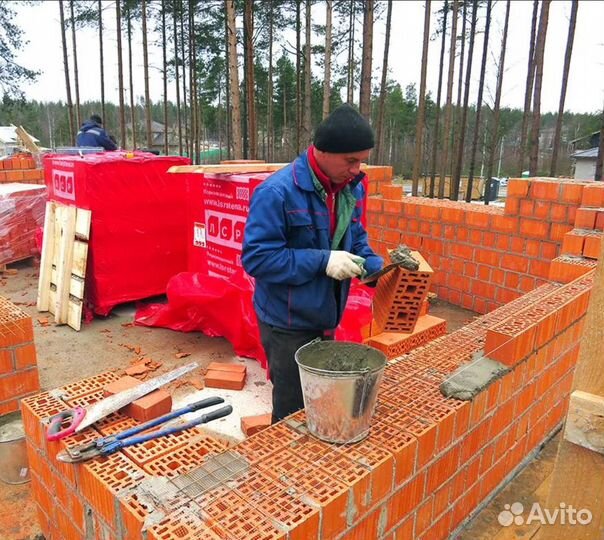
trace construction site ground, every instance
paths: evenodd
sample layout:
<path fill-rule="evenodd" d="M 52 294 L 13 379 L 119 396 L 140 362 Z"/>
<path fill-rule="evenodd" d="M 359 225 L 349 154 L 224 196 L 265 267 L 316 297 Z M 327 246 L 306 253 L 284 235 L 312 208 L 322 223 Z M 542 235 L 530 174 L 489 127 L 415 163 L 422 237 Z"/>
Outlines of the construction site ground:
<path fill-rule="evenodd" d="M 192 361 L 198 362 L 202 370 L 212 361 L 245 363 L 247 367 L 247 382 L 243 391 L 218 390 L 206 388 L 198 390 L 189 379 L 168 385 L 175 407 L 182 401 L 190 401 L 192 393 L 200 394 L 196 399 L 219 394 L 234 407 L 234 413 L 205 427 L 215 436 L 234 442 L 245 438 L 239 427 L 241 417 L 270 412 L 271 385 L 258 361 L 237 357 L 226 339 L 209 337 L 197 332 L 189 333 L 133 325 L 136 304 L 132 303 L 117 306 L 107 318 L 96 318 L 77 332 L 66 326 L 56 326 L 50 314 L 36 312 L 38 265 L 32 259 L 9 266 L 18 272 L 0 279 L 0 293 L 33 317 L 41 388 L 48 390 L 94 375 L 103 371 L 125 369 L 136 359 L 147 358 L 161 364 L 157 370 L 148 374 L 147 379 Z M 531 463 L 494 499 L 480 512 L 459 538 L 468 539 L 487 538 L 531 538 L 535 532 L 526 527 L 501 527 L 496 519 L 505 504 L 543 502 L 547 496 L 547 479 L 553 466 L 557 446 L 555 437 Z M 30 495 L 29 484 L 11 485 L 0 482 L 0 540 L 32 540 L 41 534 L 36 517 L 35 505 Z M 448 331 L 452 332 L 473 319 L 473 312 L 437 300 L 430 307 L 430 313 L 447 321 Z M 160 302 L 166 299 L 160 298 L 151 300 Z"/>

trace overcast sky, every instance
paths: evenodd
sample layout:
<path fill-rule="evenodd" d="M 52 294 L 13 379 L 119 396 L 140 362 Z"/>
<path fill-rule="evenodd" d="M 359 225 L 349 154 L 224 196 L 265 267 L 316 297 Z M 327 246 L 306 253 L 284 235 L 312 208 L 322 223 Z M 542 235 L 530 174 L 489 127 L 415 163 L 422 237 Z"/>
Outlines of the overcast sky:
<path fill-rule="evenodd" d="M 39 5 L 18 7 L 17 24 L 24 30 L 27 43 L 18 58 L 23 65 L 42 72 L 37 82 L 22 89 L 28 98 L 40 100 L 65 100 L 65 90 L 58 2 L 46 1 Z M 602 28 L 604 17 L 604 0 L 581 0 L 579 4 L 578 16 L 565 110 L 576 112 L 595 112 L 602 109 L 604 101 L 604 35 Z M 389 65 L 390 76 L 404 86 L 414 82 L 419 86 L 425 2 L 394 0 Z M 532 2 L 528 0 L 512 0 L 502 100 L 502 106 L 523 108 L 532 10 Z M 563 0 L 552 0 L 546 46 L 542 100 L 542 112 L 557 111 L 571 2 Z M 88 28 L 77 33 L 81 101 L 100 99 L 98 33 Z M 117 103 L 117 63 L 114 2 L 105 1 L 105 68 L 107 100 Z M 485 101 L 492 103 L 505 11 L 505 1 L 494 1 Z M 161 54 L 159 34 L 149 36 L 151 71 L 151 100 L 162 100 Z M 374 85 L 379 82 L 383 55 L 385 14 L 375 25 L 373 71 Z M 430 41 L 427 89 L 436 97 L 440 41 Z M 135 95 L 143 95 L 142 37 L 137 27 L 134 53 Z M 475 47 L 471 101 L 475 101 L 476 87 L 479 74 L 484 18 L 478 24 L 480 33 Z M 313 6 L 313 22 L 324 23 L 324 3 Z M 441 8 L 442 2 L 432 1 L 431 27 L 433 34 L 437 23 L 435 11 Z M 315 75 L 321 77 L 323 73 L 316 66 Z M 445 75 L 449 56 L 445 54 Z M 174 100 L 174 89 L 170 88 L 169 95 Z M 322 38 L 315 36 L 318 45 Z M 124 62 L 128 56 L 124 48 Z"/>

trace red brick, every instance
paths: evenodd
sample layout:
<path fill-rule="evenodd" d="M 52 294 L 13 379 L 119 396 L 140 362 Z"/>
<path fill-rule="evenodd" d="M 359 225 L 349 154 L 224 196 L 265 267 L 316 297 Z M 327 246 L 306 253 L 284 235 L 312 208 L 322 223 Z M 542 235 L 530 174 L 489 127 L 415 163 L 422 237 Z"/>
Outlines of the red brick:
<path fill-rule="evenodd" d="M 12 373 L 15 369 L 13 358 L 13 352 L 9 349 L 0 349 L 0 374 L 5 373 Z M 1 381 L 0 379 L 0 384 L 2 384 Z"/>
<path fill-rule="evenodd" d="M 560 181 L 548 181 L 534 180 L 530 182 L 529 195 L 532 199 L 537 199 L 553 201 L 558 201 L 560 190 Z"/>
<path fill-rule="evenodd" d="M 171 411 L 172 403 L 172 397 L 168 392 L 162 389 L 158 389 L 136 400 L 120 410 L 121 413 L 140 422 L 145 422 L 163 415 Z M 103 392 L 105 396 L 110 396 L 122 391 L 133 388 L 141 384 L 141 381 L 133 377 L 125 376 L 103 387 Z"/>
<path fill-rule="evenodd" d="M 514 178 L 509 180 L 508 187 L 508 196 L 512 195 L 516 197 L 527 197 L 529 190 L 529 180 L 525 179 Z"/>
<path fill-rule="evenodd" d="M 250 436 L 266 428 L 271 425 L 272 418 L 272 414 L 268 413 L 268 414 L 253 416 L 241 417 L 241 429 L 245 434 L 246 436 Z"/>
<path fill-rule="evenodd" d="M 600 183 L 596 183 L 594 184 L 586 185 L 583 190 L 581 205 L 587 207 L 604 207 L 604 185 Z"/>
<path fill-rule="evenodd" d="M 594 208 L 578 208 L 576 213 L 575 222 L 575 227 L 579 229 L 586 229 L 593 230 L 595 227 L 596 218 L 598 210 Z"/>
<path fill-rule="evenodd" d="M 245 373 L 239 373 L 220 370 L 208 370 L 204 378 L 205 387 L 219 388 L 235 390 L 242 390 L 245 385 L 245 380 L 246 376 Z"/>
<path fill-rule="evenodd" d="M 520 234 L 527 237 L 535 238 L 539 238 L 543 239 L 549 237 L 549 232 L 550 226 L 549 222 L 544 220 L 526 219 L 520 218 Z"/>
<path fill-rule="evenodd" d="M 14 352 L 15 352 L 15 370 L 21 370 L 31 366 L 35 366 L 37 364 L 36 357 L 36 349 L 33 343 L 16 347 Z"/>
<path fill-rule="evenodd" d="M 601 254 L 601 250 L 602 238 L 599 236 L 586 236 L 585 241 L 583 252 L 583 256 L 594 259 L 599 259 Z"/>

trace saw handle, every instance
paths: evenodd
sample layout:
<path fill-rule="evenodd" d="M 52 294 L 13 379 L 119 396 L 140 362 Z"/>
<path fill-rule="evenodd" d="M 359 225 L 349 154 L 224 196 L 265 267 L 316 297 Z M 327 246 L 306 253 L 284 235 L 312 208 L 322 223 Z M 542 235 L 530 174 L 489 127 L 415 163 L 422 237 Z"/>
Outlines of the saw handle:
<path fill-rule="evenodd" d="M 57 441 L 73 434 L 81 423 L 86 415 L 86 409 L 82 407 L 78 406 L 77 407 L 63 411 L 52 416 L 48 420 L 48 425 L 46 433 L 46 437 L 48 441 Z M 70 421 L 66 427 L 62 428 L 64 421 Z"/>

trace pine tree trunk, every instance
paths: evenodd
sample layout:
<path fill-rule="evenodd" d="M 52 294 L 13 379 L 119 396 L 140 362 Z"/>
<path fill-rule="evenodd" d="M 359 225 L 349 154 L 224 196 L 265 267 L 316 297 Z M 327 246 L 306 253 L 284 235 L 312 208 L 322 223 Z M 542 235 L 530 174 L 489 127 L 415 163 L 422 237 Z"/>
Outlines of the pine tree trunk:
<path fill-rule="evenodd" d="M 145 91 L 145 111 L 146 133 L 146 140 L 147 148 L 151 149 L 153 144 L 151 118 L 151 105 L 149 87 L 149 70 L 148 55 L 147 32 L 147 0 L 142 0 L 142 20 L 143 42 L 144 81 Z"/>
<path fill-rule="evenodd" d="M 510 0 L 506 1 L 506 10 L 501 49 L 497 81 L 495 101 L 493 111 L 493 116 L 491 142 L 486 166 L 485 195 L 484 200 L 485 204 L 489 203 L 490 188 L 492 175 L 492 170 L 495 153 L 498 144 L 499 136 L 498 132 L 499 128 L 500 105 L 504 72 L 508 30 L 509 26 Z"/>
<path fill-rule="evenodd" d="M 458 135 L 460 124 L 462 96 L 463 81 L 465 52 L 466 34 L 467 2 L 462 0 L 462 15 L 461 45 L 459 59 L 459 67 L 457 93 L 457 99 L 454 111 L 454 126 L 452 132 L 452 145 L 453 149 L 450 160 L 451 180 L 450 195 L 453 195 L 454 174 L 457 164 L 456 162 L 459 148 L 459 139 Z"/>
<path fill-rule="evenodd" d="M 74 72 L 75 107 L 76 117 L 76 125 L 80 126 L 82 122 L 80 107 L 79 82 L 79 77 L 77 59 L 76 33 L 75 28 L 75 22 L 74 13 L 73 0 L 70 0 L 70 15 L 71 23 L 72 45 Z"/>
<path fill-rule="evenodd" d="M 412 195 L 417 197 L 418 193 L 419 177 L 422 158 L 423 136 L 423 130 L 425 119 L 425 104 L 426 82 L 428 55 L 429 46 L 430 28 L 431 0 L 426 0 L 425 7 L 422 58 L 418 108 L 416 126 L 415 144 L 414 161 L 412 175 Z M 390 17 L 391 3 L 390 0 L 388 17 Z M 381 110 L 379 114 L 384 114 Z M 387 25 L 387 34 L 388 32 L 388 23 Z M 384 83 L 384 77 L 381 82 Z"/>
<path fill-rule="evenodd" d="M 476 161 L 476 156 L 480 134 L 480 125 L 486 66 L 486 61 L 488 53 L 488 48 L 490 28 L 491 18 L 492 4 L 491 0 L 487 0 L 487 9 L 483 45 L 480 77 L 476 109 L 475 120 L 468 175 L 468 180 L 466 194 L 466 202 L 471 202 L 472 198 L 474 170 Z"/>
<path fill-rule="evenodd" d="M 121 28 L 121 15 L 120 2 L 116 0 L 116 25 L 117 45 L 118 67 L 118 82 L 119 104 L 120 137 L 120 144 L 122 148 L 126 148 L 126 126 L 125 115 L 124 92 L 123 69 L 122 49 Z"/>
<path fill-rule="evenodd" d="M 230 39 L 229 24 L 229 20 L 226 14 L 226 8 L 224 20 L 225 26 L 225 65 L 227 68 L 225 80 L 225 124 L 226 138 L 227 160 L 232 158 L 232 154 L 231 131 L 232 117 L 230 103 L 230 49 L 229 45 Z"/>
<path fill-rule="evenodd" d="M 61 33 L 62 39 L 63 57 L 66 91 L 70 136 L 70 144 L 75 145 L 75 134 L 74 115 L 71 91 L 68 57 L 67 48 L 67 43 L 65 31 L 66 26 L 65 23 L 63 0 L 59 0 Z"/>
<path fill-rule="evenodd" d="M 195 44 L 195 37 L 194 0 L 189 0 L 189 48 L 190 70 L 192 115 L 193 135 L 193 163 L 200 164 L 200 150 L 202 126 L 203 122 L 203 117 L 198 89 L 197 66 L 197 52 Z"/>
<path fill-rule="evenodd" d="M 178 47 L 177 15 L 176 3 L 174 0 L 173 5 L 173 30 L 174 52 L 175 81 L 176 95 L 176 109 L 177 123 L 178 141 L 179 155 L 183 155 L 183 141 L 182 124 L 181 111 L 179 66 Z"/>
<path fill-rule="evenodd" d="M 347 82 L 347 103 L 353 105 L 354 83 L 354 51 L 355 9 L 356 5 L 355 0 L 352 0 L 350 10 L 349 27 L 348 36 L 349 34 L 348 51 Z"/>
<path fill-rule="evenodd" d="M 274 142 L 275 136 L 274 132 L 273 111 L 273 33 L 274 11 L 274 7 L 271 1 L 269 8 L 269 13 L 268 44 L 269 48 L 268 55 L 268 66 L 267 89 L 267 162 L 273 162 L 274 158 Z"/>
<path fill-rule="evenodd" d="M 105 101 L 105 89 L 104 66 L 103 34 L 102 11 L 102 5 L 101 0 L 98 0 L 99 34 L 100 75 L 101 108 L 101 114 L 104 122 L 108 121 L 106 118 Z"/>
<path fill-rule="evenodd" d="M 465 139 L 467 116 L 469 101 L 469 93 L 471 81 L 471 77 L 475 38 L 478 4 L 477 0 L 473 0 L 472 5 L 472 15 L 470 33 L 470 38 L 467 63 L 466 71 L 463 106 L 461 112 L 461 121 L 456 136 L 458 141 L 457 150 L 457 155 L 455 163 L 455 169 L 453 173 L 451 187 L 451 200 L 458 200 L 459 196 Z"/>
<path fill-rule="evenodd" d="M 305 13 L 306 17 L 305 26 L 305 41 L 304 64 L 304 100 L 303 123 L 303 142 L 305 148 L 310 144 L 312 135 L 311 114 L 311 98 L 312 94 L 311 77 L 312 66 L 311 53 L 311 0 L 306 0 L 306 4 Z"/>
<path fill-rule="evenodd" d="M 521 134 L 519 150 L 519 173 L 523 174 L 527 147 L 527 134 L 531 108 L 533 87 L 535 74 L 535 48 L 537 23 L 539 6 L 539 0 L 534 0 L 533 7 L 531 31 L 527 71 L 524 106 L 521 128 Z"/>
<path fill-rule="evenodd" d="M 301 111 L 302 102 L 301 63 L 301 0 L 296 0 L 296 101 L 296 122 L 295 145 L 296 154 L 300 154 L 301 142 L 302 109 Z"/>
<path fill-rule="evenodd" d="M 369 120 L 371 119 L 371 85 L 372 63 L 373 35 L 374 0 L 365 0 L 364 5 L 363 40 L 360 97 L 360 104 L 359 109 L 362 116 Z"/>
<path fill-rule="evenodd" d="M 225 8 L 228 26 L 229 54 L 229 71 L 230 107 L 232 118 L 231 126 L 233 153 L 234 159 L 242 159 L 241 132 L 241 123 L 240 100 L 238 71 L 237 52 L 237 42 L 235 10 L 235 0 L 225 0 Z"/>
<path fill-rule="evenodd" d="M 253 34 L 254 30 L 253 9 L 253 0 L 245 0 L 244 7 L 244 37 L 246 45 L 245 51 L 246 65 L 245 83 L 246 91 L 248 137 L 249 151 L 249 159 L 253 160 L 257 159 L 257 131 L 255 107 L 254 61 L 253 46 Z"/>
<path fill-rule="evenodd" d="M 137 148 L 137 129 L 136 108 L 134 99 L 133 78 L 133 68 L 132 45 L 132 33 L 131 14 L 129 6 L 126 8 L 127 28 L 128 54 L 129 64 L 129 86 L 130 108 L 130 118 L 132 139 L 131 143 L 133 148 Z"/>
<path fill-rule="evenodd" d="M 557 164 L 561 135 L 564 107 L 570 68 L 576 23 L 579 0 L 573 0 L 572 4 L 564 63 L 562 83 L 559 107 L 553 144 L 553 148 L 550 172 L 550 176 L 553 177 L 557 175 Z"/>
<path fill-rule="evenodd" d="M 187 85 L 185 43 L 184 20 L 184 5 L 183 0 L 179 0 L 180 18 L 179 16 L 180 34 L 181 57 L 182 65 L 182 101 L 184 125 L 185 148 L 189 157 L 191 157 L 192 151 L 192 140 L 191 138 L 189 116 L 187 112 Z"/>
<path fill-rule="evenodd" d="M 324 119 L 329 115 L 331 90 L 331 61 L 332 39 L 332 22 L 333 0 L 326 0 L 326 12 L 325 47 L 325 67 L 323 89 L 323 94 L 322 117 Z"/>
<path fill-rule="evenodd" d="M 435 124 L 431 160 L 431 172 L 429 192 L 429 197 L 433 199 L 435 192 L 435 184 L 437 165 L 437 157 L 438 145 L 440 137 L 439 129 L 440 117 L 440 106 L 441 102 L 442 86 L 444 63 L 444 58 L 446 39 L 447 18 L 448 18 L 449 7 L 448 0 L 445 0 L 443 8 L 444 13 L 443 18 L 439 71 L 438 86 L 436 108 Z"/>
<path fill-rule="evenodd" d="M 165 0 L 162 0 L 161 7 L 162 31 L 162 50 L 163 72 L 163 112 L 164 134 L 164 154 L 168 155 L 169 151 L 169 142 L 168 113 L 167 81 L 167 51 L 166 28 L 166 11 Z"/>
<path fill-rule="evenodd" d="M 441 159 L 441 172 L 438 190 L 438 198 L 444 198 L 446 170 L 448 162 L 448 154 L 450 142 L 451 113 L 452 111 L 452 97 L 454 73 L 456 38 L 458 11 L 459 0 L 453 0 L 453 8 L 450 47 L 448 75 L 447 97 L 443 130 L 443 143 Z"/>
<path fill-rule="evenodd" d="M 538 173 L 539 143 L 541 94 L 543 74 L 544 52 L 548 23 L 549 9 L 551 0 L 543 0 L 535 51 L 535 76 L 532 119 L 529 141 L 529 174 L 535 177 Z"/>

